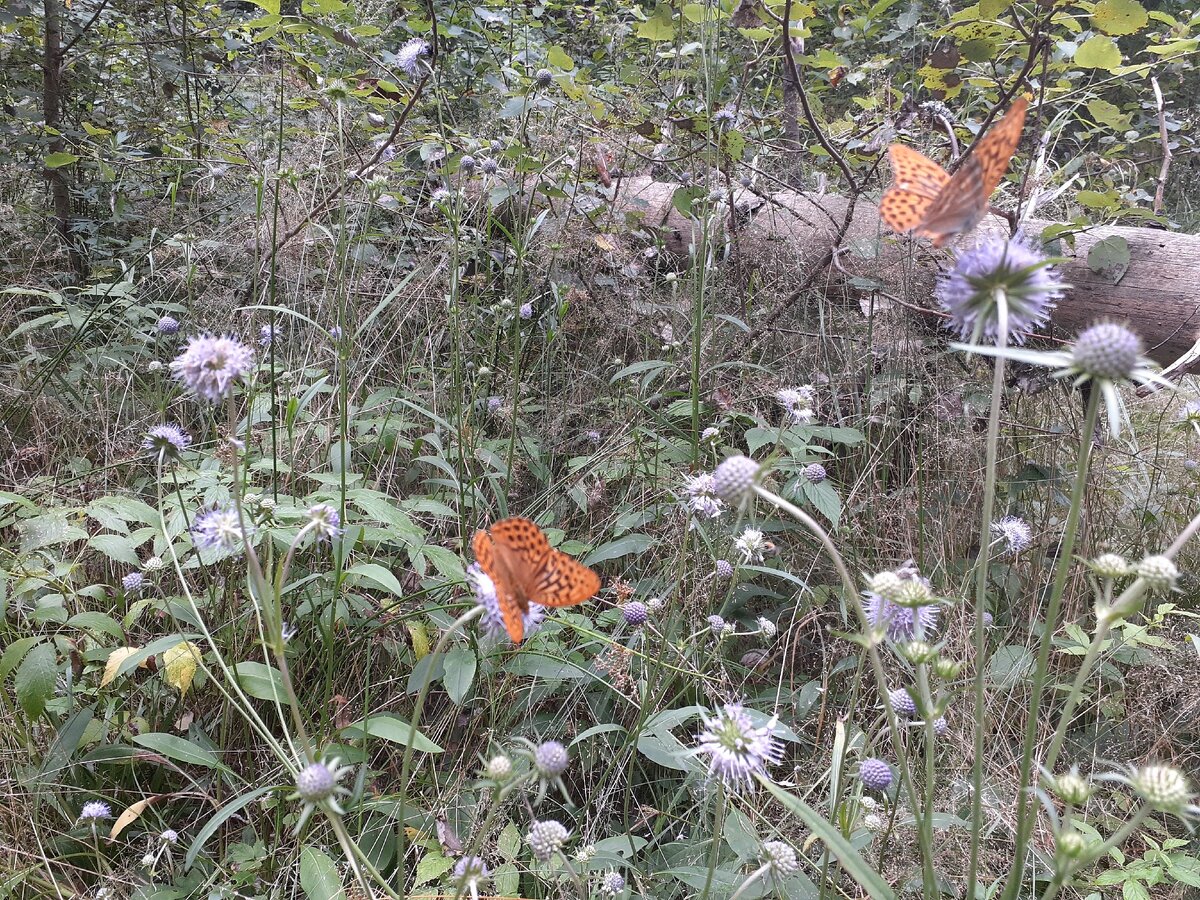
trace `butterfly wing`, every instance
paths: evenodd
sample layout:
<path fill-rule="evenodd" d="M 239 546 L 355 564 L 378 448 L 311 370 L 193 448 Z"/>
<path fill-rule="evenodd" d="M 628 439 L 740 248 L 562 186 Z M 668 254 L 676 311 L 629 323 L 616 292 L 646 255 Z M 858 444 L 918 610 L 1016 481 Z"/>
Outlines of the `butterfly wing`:
<path fill-rule="evenodd" d="M 1013 103 L 1001 121 L 982 138 L 974 151 L 956 172 L 934 203 L 930 206 L 916 231 L 921 236 L 929 237 L 936 247 L 943 246 L 952 236 L 971 230 L 986 214 L 989 199 L 1007 170 L 1020 138 L 1029 101 L 1022 97 Z"/>
<path fill-rule="evenodd" d="M 600 579 L 594 571 L 561 551 L 552 549 L 546 565 L 540 573 L 534 602 L 551 607 L 573 606 L 582 603 L 596 594 L 600 587 Z"/>
<path fill-rule="evenodd" d="M 887 149 L 893 172 L 893 182 L 881 199 L 880 206 L 881 217 L 891 230 L 901 233 L 910 231 L 920 226 L 931 206 L 943 192 L 951 177 L 936 163 L 914 149 L 901 144 L 893 144 Z"/>

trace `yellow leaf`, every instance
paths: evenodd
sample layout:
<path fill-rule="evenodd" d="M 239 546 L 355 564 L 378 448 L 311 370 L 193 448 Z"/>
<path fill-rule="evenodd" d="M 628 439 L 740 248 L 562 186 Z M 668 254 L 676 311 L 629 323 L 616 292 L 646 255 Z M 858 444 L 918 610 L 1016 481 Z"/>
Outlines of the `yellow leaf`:
<path fill-rule="evenodd" d="M 114 839 L 130 824 L 136 820 L 156 797 L 150 797 L 135 803 L 125 810 L 116 820 L 113 825 L 109 835 L 110 839 Z"/>
<path fill-rule="evenodd" d="M 1136 0 L 1099 0 L 1091 17 L 1092 25 L 1108 35 L 1126 35 L 1136 33 L 1148 24 L 1149 16 L 1144 7 Z"/>
<path fill-rule="evenodd" d="M 594 236 L 594 241 L 598 248 L 607 251 L 612 251 L 616 250 L 616 246 L 606 235 L 598 234 Z"/>
<path fill-rule="evenodd" d="M 104 687 L 113 681 L 117 675 L 117 671 L 123 662 L 132 655 L 136 653 L 141 648 L 125 646 L 114 649 L 109 655 L 106 662 L 105 667 L 100 686 Z"/>
<path fill-rule="evenodd" d="M 191 684 L 197 670 L 200 659 L 200 649 L 195 643 L 188 641 L 183 641 L 163 653 L 164 667 L 163 671 L 164 679 L 169 685 L 179 690 L 181 695 L 185 695 Z"/>
<path fill-rule="evenodd" d="M 415 660 L 418 662 L 430 653 L 431 644 L 427 628 L 423 621 L 413 621 L 408 623 L 408 629 Z"/>
<path fill-rule="evenodd" d="M 1122 56 L 1116 45 L 1110 37 L 1095 35 L 1083 43 L 1076 51 L 1074 58 L 1075 63 L 1081 67 L 1104 69 L 1110 71 L 1121 65 Z"/>

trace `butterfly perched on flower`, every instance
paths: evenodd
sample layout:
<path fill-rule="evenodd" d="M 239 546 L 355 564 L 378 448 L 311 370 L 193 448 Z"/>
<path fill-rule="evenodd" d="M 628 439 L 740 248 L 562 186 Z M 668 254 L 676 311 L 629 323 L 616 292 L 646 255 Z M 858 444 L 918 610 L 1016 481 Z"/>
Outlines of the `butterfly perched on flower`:
<path fill-rule="evenodd" d="M 536 524 L 526 518 L 512 517 L 495 522 L 486 530 L 476 531 L 472 544 L 478 565 L 492 581 L 506 630 L 514 643 L 520 643 L 524 636 L 524 618 L 532 602 L 547 607 L 562 607 L 580 604 L 595 595 L 600 587 L 600 579 L 595 572 L 566 554 L 551 547 L 545 534 Z"/>
<path fill-rule="evenodd" d="M 988 209 L 988 200 L 1007 170 L 1023 129 L 1028 103 L 1026 97 L 1018 97 L 1003 117 L 979 142 L 952 177 L 936 163 L 914 149 L 901 144 L 890 144 L 888 151 L 893 173 L 893 182 L 880 201 L 880 215 L 889 228 L 897 232 L 914 232 L 919 236 L 930 238 L 936 247 L 941 247 L 956 235 L 970 231 L 982 220 Z"/>

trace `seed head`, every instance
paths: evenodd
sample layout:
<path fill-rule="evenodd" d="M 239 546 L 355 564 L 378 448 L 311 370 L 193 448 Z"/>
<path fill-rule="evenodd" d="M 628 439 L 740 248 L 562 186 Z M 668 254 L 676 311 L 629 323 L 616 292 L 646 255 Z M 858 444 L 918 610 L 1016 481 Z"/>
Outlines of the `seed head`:
<path fill-rule="evenodd" d="M 495 781 L 500 782 L 506 780 L 512 773 L 513 767 L 510 758 L 504 755 L 495 755 L 488 762 L 485 769 L 485 773 L 487 777 Z"/>
<path fill-rule="evenodd" d="M 1094 573 L 1102 578 L 1114 580 L 1124 577 L 1130 574 L 1131 567 L 1127 560 L 1119 554 L 1113 553 L 1104 553 L 1092 560 L 1090 565 Z"/>
<path fill-rule="evenodd" d="M 534 822 L 531 826 L 526 838 L 536 858 L 542 861 L 547 861 L 564 846 L 570 835 L 569 830 L 559 822 L 555 820 L 543 820 Z"/>
<path fill-rule="evenodd" d="M 1133 780 L 1133 787 L 1141 797 L 1155 809 L 1167 812 L 1176 812 L 1186 807 L 1191 797 L 1191 790 L 1186 778 L 1179 770 L 1165 765 L 1151 765 L 1138 770 Z"/>
<path fill-rule="evenodd" d="M 1165 556 L 1148 556 L 1139 562 L 1135 568 L 1135 574 L 1145 581 L 1150 591 L 1157 593 L 1165 593 L 1174 589 L 1180 574 L 1178 569 L 1172 560 Z"/>
<path fill-rule="evenodd" d="M 1088 328 L 1078 336 L 1071 352 L 1073 365 L 1082 373 L 1095 378 L 1114 382 L 1128 380 L 1132 375 L 1140 360 L 1142 349 L 1141 339 L 1126 327 L 1117 323 L 1101 322 Z"/>
<path fill-rule="evenodd" d="M 556 741 L 546 741 L 537 746 L 534 753 L 534 763 L 540 777 L 547 779 L 557 779 L 568 769 L 569 757 L 566 748 L 560 743 Z"/>
<path fill-rule="evenodd" d="M 738 507 L 748 498 L 760 470 L 759 464 L 745 456 L 737 455 L 728 458 L 719 465 L 713 474 L 713 491 L 721 500 Z"/>

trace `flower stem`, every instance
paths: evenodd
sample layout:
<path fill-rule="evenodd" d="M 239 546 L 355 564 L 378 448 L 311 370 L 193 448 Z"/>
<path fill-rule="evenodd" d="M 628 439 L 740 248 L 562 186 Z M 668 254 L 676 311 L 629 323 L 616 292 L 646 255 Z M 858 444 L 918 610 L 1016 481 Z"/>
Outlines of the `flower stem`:
<path fill-rule="evenodd" d="M 724 824 L 724 818 L 726 798 L 724 787 L 719 781 L 716 787 L 716 810 L 714 816 L 714 823 L 705 884 L 699 900 L 708 900 L 718 859 Z"/>
<path fill-rule="evenodd" d="M 765 876 L 770 870 L 770 865 L 763 865 L 748 876 L 739 886 L 736 890 L 729 898 L 729 900 L 738 900 L 756 881 Z"/>

